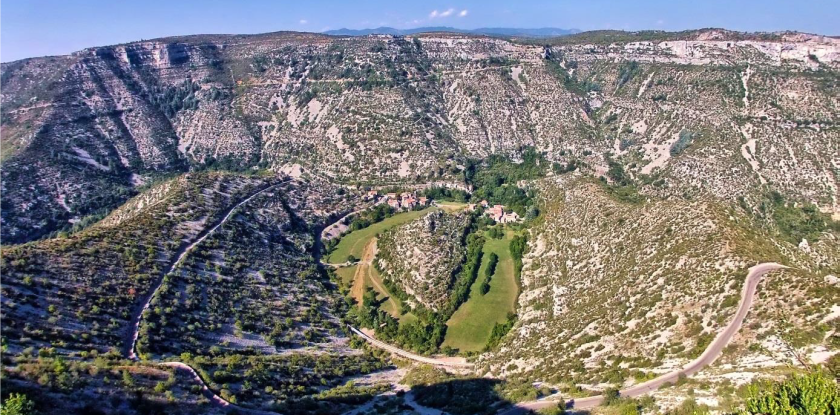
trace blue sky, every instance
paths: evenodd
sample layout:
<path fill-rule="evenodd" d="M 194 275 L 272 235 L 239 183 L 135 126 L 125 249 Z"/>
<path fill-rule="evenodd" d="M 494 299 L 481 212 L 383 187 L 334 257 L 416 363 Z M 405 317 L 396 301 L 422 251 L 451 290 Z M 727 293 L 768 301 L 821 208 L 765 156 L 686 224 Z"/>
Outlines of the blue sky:
<path fill-rule="evenodd" d="M 312 0 L 299 1 L 137 0 L 3 0 L 0 10 L 0 60 L 5 62 L 33 56 L 65 54 L 88 47 L 173 35 L 208 33 L 258 33 L 283 30 L 314 31 L 343 28 L 443 26 L 463 28 L 494 27 L 544 27 L 575 28 L 583 30 L 608 29 L 638 30 L 645 29 L 679 30 L 708 27 L 720 27 L 743 31 L 766 31 L 793 30 L 832 35 L 840 35 L 840 0 L 625 0 L 531 1 L 461 0 L 433 1 L 373 0 L 342 1 Z"/>

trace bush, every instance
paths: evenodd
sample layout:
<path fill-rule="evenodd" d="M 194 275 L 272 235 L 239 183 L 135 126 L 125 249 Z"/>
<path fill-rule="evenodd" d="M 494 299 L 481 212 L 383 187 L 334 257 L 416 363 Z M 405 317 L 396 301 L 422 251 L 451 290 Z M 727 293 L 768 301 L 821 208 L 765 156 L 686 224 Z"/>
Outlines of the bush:
<path fill-rule="evenodd" d="M 502 226 L 492 226 L 494 227 L 490 227 L 487 231 L 487 234 L 490 238 L 495 239 L 502 239 L 504 236 L 504 232 L 501 227 Z"/>
<path fill-rule="evenodd" d="M 620 403 L 620 391 L 616 388 L 607 388 L 603 393 L 604 398 L 602 404 L 604 406 L 611 406 Z"/>
<path fill-rule="evenodd" d="M 802 375 L 795 375 L 783 382 L 761 382 L 753 384 L 748 387 L 745 409 L 740 414 L 828 415 L 837 414 L 840 409 L 840 389 L 833 379 L 822 372 L 815 372 Z"/>
<path fill-rule="evenodd" d="M 830 216 L 819 211 L 817 207 L 812 204 L 806 204 L 801 206 L 785 201 L 782 195 L 777 192 L 771 192 L 770 197 L 773 208 L 772 217 L 783 237 L 789 241 L 795 244 L 799 243 L 802 239 L 813 241 L 819 238 L 821 233 L 830 230 L 836 231 L 840 230 L 840 222 L 833 221 Z"/>
<path fill-rule="evenodd" d="M 485 270 L 485 275 L 488 279 L 494 275 L 499 259 L 497 253 L 491 253 L 488 257 L 488 262 L 487 266 Z"/>
<path fill-rule="evenodd" d="M 12 393 L 4 402 L 0 410 L 0 415 L 32 415 L 36 414 L 34 407 L 34 403 L 27 396 L 23 394 Z"/>
<path fill-rule="evenodd" d="M 484 280 L 480 286 L 480 294 L 483 295 L 487 294 L 488 293 L 490 288 L 489 282 L 488 280 Z"/>

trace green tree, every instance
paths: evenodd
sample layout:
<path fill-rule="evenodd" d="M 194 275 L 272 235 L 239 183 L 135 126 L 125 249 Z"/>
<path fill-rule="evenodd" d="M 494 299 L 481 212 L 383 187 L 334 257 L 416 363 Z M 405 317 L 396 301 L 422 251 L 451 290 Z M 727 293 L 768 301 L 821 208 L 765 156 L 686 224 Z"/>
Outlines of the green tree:
<path fill-rule="evenodd" d="M 604 398 L 601 405 L 608 406 L 616 404 L 620 401 L 620 391 L 616 388 L 611 387 L 604 390 L 603 395 Z"/>
<path fill-rule="evenodd" d="M 122 378 L 123 384 L 127 387 L 132 387 L 134 386 L 134 382 L 133 378 L 129 372 L 129 371 L 126 370 L 122 372 Z"/>
<path fill-rule="evenodd" d="M 36 414 L 34 402 L 29 399 L 26 395 L 22 394 L 12 393 L 5 401 L 0 408 L 0 415 L 32 415 Z"/>
<path fill-rule="evenodd" d="M 840 389 L 833 379 L 822 372 L 815 372 L 802 375 L 795 375 L 783 382 L 762 382 L 750 385 L 748 389 L 745 407 L 740 414 L 801 415 L 835 415 L 840 414 Z"/>

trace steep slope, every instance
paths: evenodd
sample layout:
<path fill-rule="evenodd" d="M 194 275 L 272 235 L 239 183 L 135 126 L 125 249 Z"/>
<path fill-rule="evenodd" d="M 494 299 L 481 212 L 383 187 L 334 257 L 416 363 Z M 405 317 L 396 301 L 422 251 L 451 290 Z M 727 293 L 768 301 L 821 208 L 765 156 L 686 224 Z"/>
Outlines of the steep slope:
<path fill-rule="evenodd" d="M 463 242 L 469 218 L 466 214 L 448 214 L 439 210 L 427 214 L 422 217 L 383 233 L 377 244 L 379 250 L 376 259 L 377 268 L 381 270 L 385 279 L 395 284 L 411 296 L 413 300 L 432 310 L 436 311 L 449 300 L 449 290 L 466 252 Z"/>
<path fill-rule="evenodd" d="M 606 170 L 605 152 L 649 185 L 643 191 L 654 194 L 709 193 L 716 197 L 751 196 L 753 189 L 768 183 L 788 195 L 804 198 L 837 212 L 837 62 L 840 50 L 837 39 L 797 34 L 758 36 L 711 30 L 664 36 L 632 37 L 595 33 L 561 38 L 548 47 L 459 34 L 427 34 L 408 38 L 387 36 L 333 37 L 313 34 L 281 33 L 247 36 L 199 36 L 161 39 L 85 50 L 68 57 L 39 58 L 2 65 L 3 193 L 3 238 L 5 243 L 31 240 L 70 226 L 87 215 L 106 213 L 132 195 L 144 180 L 159 173 L 212 166 L 236 169 L 255 165 L 279 168 L 297 165 L 340 181 L 407 182 L 454 176 L 463 158 L 499 153 L 519 156 L 523 146 L 533 146 L 561 165 L 572 163 L 597 174 Z"/>
<path fill-rule="evenodd" d="M 576 385 L 599 390 L 610 384 L 629 386 L 681 366 L 699 355 L 735 313 L 747 268 L 759 262 L 778 261 L 797 268 L 769 273 L 759 287 L 756 303 L 735 343 L 726 353 L 745 370 L 756 367 L 749 363 L 755 348 L 750 345 L 763 339 L 791 334 L 801 340 L 795 346 L 805 353 L 825 347 L 837 349 L 830 326 L 812 330 L 806 321 L 830 321 L 838 287 L 823 277 L 837 270 L 837 234 L 820 235 L 813 256 L 756 229 L 754 221 L 742 212 L 710 200 L 677 198 L 629 203 L 616 198 L 609 187 L 580 177 L 562 180 L 548 179 L 538 185 L 545 198 L 543 223 L 530 230 L 529 251 L 525 257 L 518 308 L 519 320 L 496 352 L 481 357 L 482 372 L 548 382 L 561 386 L 566 397 L 577 392 Z M 789 316 L 785 320 L 771 314 L 774 307 Z"/>
<path fill-rule="evenodd" d="M 322 182 L 308 182 L 270 176 L 221 173 L 193 173 L 157 184 L 90 228 L 66 236 L 3 249 L 3 285 L 4 353 L 16 358 L 4 363 L 4 376 L 12 376 L 18 388 L 42 395 L 38 385 L 57 388 L 61 393 L 84 389 L 84 385 L 98 385 L 100 393 L 115 394 L 115 402 L 135 385 L 128 380 L 112 387 L 98 372 L 120 365 L 124 380 L 139 372 L 138 381 L 158 392 L 180 393 L 197 384 L 192 379 L 176 379 L 171 369 L 149 365 L 148 360 L 177 359 L 193 366 L 214 393 L 240 405 L 295 412 L 316 411 L 323 406 L 339 412 L 348 407 L 308 400 L 323 391 L 323 386 L 340 386 L 344 377 L 377 369 L 383 365 L 379 359 L 351 348 L 337 318 L 344 313 L 342 300 L 317 269 L 313 257 L 316 229 L 333 214 L 350 209 L 355 195 Z M 151 294 L 151 305 L 142 318 L 137 349 L 144 362 L 118 361 L 129 354 L 134 317 Z M 191 406 L 197 399 L 173 395 L 170 399 Z M 45 370 L 57 379 L 48 381 L 39 375 Z M 91 402 L 86 398 L 74 400 L 79 408 Z M 72 366 L 72 380 L 59 375 Z M 135 409 L 143 406 L 134 402 L 129 407 Z M 164 386 L 154 386 L 157 378 Z"/>

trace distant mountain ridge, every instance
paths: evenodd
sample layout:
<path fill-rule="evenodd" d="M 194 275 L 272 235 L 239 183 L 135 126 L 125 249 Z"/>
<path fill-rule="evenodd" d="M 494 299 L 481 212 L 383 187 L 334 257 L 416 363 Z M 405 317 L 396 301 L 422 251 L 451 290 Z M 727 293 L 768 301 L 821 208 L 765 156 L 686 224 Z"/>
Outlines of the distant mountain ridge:
<path fill-rule="evenodd" d="M 428 32 L 443 32 L 458 33 L 477 34 L 501 36 L 546 37 L 551 37 L 575 34 L 582 32 L 578 29 L 546 28 L 492 28 L 460 29 L 452 27 L 442 26 L 433 26 L 429 27 L 421 27 L 409 29 L 398 29 L 390 27 L 383 27 L 364 29 L 350 29 L 344 28 L 333 30 L 324 31 L 323 33 L 328 35 L 351 36 L 363 36 L 372 34 L 405 35 Z"/>

